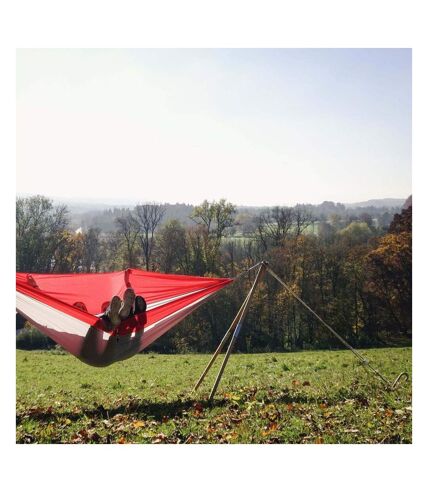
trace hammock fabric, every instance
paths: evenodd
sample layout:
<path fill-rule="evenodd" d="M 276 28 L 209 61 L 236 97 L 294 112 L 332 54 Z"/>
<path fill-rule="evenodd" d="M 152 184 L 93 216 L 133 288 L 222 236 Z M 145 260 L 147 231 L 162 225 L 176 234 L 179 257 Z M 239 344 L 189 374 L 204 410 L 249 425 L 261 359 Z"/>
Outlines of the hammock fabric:
<path fill-rule="evenodd" d="M 153 273 L 135 269 L 128 269 L 120 272 L 92 274 L 38 274 L 16 273 L 16 310 L 43 333 L 51 338 L 69 352 L 87 364 L 101 367 L 131 357 L 149 345 L 209 299 L 212 295 L 232 282 L 230 278 L 213 278 Z M 131 286 L 137 295 L 142 295 L 147 301 L 147 311 L 124 320 L 113 332 L 108 330 L 101 319 L 97 315 L 102 314 L 115 294 L 123 298 L 124 291 Z M 81 309 L 83 303 L 87 311 Z"/>

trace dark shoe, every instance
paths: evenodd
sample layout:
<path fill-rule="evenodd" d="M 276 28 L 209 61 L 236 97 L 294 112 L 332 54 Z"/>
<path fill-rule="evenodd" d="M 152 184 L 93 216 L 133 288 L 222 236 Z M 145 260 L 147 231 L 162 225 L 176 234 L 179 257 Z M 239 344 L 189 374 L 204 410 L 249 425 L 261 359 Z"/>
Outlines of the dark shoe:
<path fill-rule="evenodd" d="M 142 296 L 136 296 L 135 301 L 134 315 L 135 314 L 139 314 L 145 312 L 147 308 L 147 304 L 145 300 Z"/>
<path fill-rule="evenodd" d="M 131 313 L 131 310 L 134 304 L 135 298 L 135 293 L 133 289 L 129 288 L 125 290 L 123 301 L 119 311 L 119 316 L 121 320 L 123 320 L 129 317 Z"/>

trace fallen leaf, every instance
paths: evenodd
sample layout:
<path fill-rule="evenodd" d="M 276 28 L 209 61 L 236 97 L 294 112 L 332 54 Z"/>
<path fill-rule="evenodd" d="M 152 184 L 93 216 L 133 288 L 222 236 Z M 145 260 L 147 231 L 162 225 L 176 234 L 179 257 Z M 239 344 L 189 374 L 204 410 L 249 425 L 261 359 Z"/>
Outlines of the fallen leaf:
<path fill-rule="evenodd" d="M 101 438 L 101 436 L 95 431 L 88 435 L 90 440 L 94 441 L 95 442 L 99 442 Z"/>
<path fill-rule="evenodd" d="M 199 402 L 195 402 L 193 405 L 194 409 L 200 412 L 204 411 L 203 410 L 203 405 Z"/>
<path fill-rule="evenodd" d="M 278 424 L 275 422 L 270 422 L 267 427 L 268 427 L 268 430 L 272 431 L 272 432 L 278 429 Z"/>
<path fill-rule="evenodd" d="M 27 444 L 33 443 L 35 440 L 34 436 L 30 434 L 25 434 L 23 438 L 23 442 Z"/>
<path fill-rule="evenodd" d="M 167 437 L 165 434 L 161 433 L 157 435 L 156 435 L 152 441 L 152 444 L 157 444 L 165 442 L 165 441 Z"/>
<path fill-rule="evenodd" d="M 80 436 L 82 438 L 87 438 L 88 436 L 88 431 L 86 429 L 82 429 L 77 432 L 78 436 Z"/>

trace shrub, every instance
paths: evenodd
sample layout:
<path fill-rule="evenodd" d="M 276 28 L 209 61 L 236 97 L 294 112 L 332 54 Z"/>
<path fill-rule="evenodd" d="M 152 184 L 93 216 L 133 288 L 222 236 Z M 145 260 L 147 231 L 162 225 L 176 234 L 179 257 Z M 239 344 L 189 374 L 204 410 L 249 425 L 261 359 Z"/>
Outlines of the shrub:
<path fill-rule="evenodd" d="M 16 347 L 19 349 L 30 350 L 43 349 L 47 349 L 51 348 L 55 346 L 55 342 L 32 326 L 26 323 L 25 327 L 17 333 L 16 340 Z"/>

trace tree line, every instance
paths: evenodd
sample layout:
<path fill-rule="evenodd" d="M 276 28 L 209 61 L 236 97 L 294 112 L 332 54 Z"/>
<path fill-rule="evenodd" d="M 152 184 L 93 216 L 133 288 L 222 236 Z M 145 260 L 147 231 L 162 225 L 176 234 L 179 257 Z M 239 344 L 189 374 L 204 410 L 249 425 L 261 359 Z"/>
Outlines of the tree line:
<path fill-rule="evenodd" d="M 175 219 L 164 221 L 165 206 L 149 202 L 122 211 L 115 219 L 115 231 L 106 233 L 95 227 L 75 232 L 71 230 L 67 207 L 55 205 L 47 197 L 35 196 L 27 198 L 18 198 L 16 204 L 16 257 L 17 271 L 48 273 L 113 271 L 132 267 L 167 273 L 234 277 L 259 261 L 266 260 L 297 294 L 346 339 L 357 346 L 379 346 L 410 342 L 412 329 L 411 309 L 412 243 L 412 207 L 406 205 L 402 212 L 395 215 L 389 225 L 375 223 L 367 213 L 344 222 L 334 213 L 316 221 L 310 207 L 273 207 L 260 210 L 254 218 L 252 228 L 239 238 L 232 234 L 239 222 L 236 206 L 225 200 L 205 202 L 191 209 L 189 224 Z M 258 288 L 237 346 L 240 351 L 276 351 L 339 347 L 338 342 L 272 278 L 266 276 Z M 233 318 L 254 278 L 254 273 L 249 273 L 223 291 L 159 340 L 150 349 L 167 352 L 212 351 Z"/>

